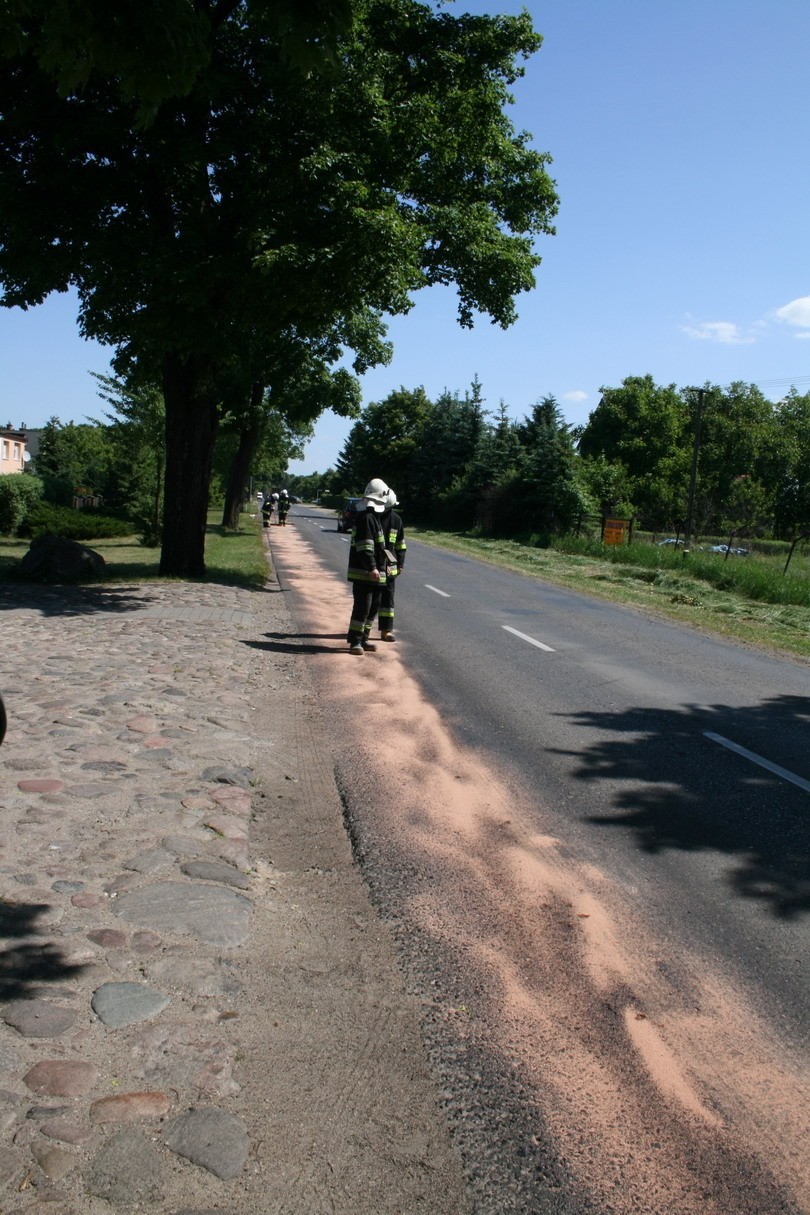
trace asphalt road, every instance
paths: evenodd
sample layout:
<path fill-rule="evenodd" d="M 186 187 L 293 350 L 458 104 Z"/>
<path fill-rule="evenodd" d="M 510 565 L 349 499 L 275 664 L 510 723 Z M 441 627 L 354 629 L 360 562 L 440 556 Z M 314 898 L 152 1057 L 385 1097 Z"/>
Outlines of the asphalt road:
<path fill-rule="evenodd" d="M 800 1055 L 806 1042 L 810 900 L 810 667 L 758 652 L 409 540 L 406 572 L 397 585 L 397 632 L 408 667 L 457 739 L 482 758 L 524 799 L 528 793 L 555 822 L 555 832 L 580 862 L 591 863 L 627 892 L 659 939 L 670 943 L 674 957 L 687 950 L 734 980 L 767 1023 Z M 298 505 L 294 520 L 326 564 L 344 574 L 347 543 L 328 514 Z"/>

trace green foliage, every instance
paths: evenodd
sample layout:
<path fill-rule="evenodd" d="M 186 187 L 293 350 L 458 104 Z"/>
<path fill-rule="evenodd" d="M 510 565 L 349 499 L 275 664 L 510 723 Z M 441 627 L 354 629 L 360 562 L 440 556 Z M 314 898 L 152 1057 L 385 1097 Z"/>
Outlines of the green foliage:
<path fill-rule="evenodd" d="M 810 426 L 810 393 L 801 396 L 793 390 L 775 408 L 775 425 L 770 447 L 766 455 L 773 492 L 776 535 L 787 538 L 810 534 Z"/>
<path fill-rule="evenodd" d="M 602 397 L 579 438 L 579 452 L 587 458 L 597 459 L 601 456 L 610 464 L 621 464 L 626 471 L 628 495 L 649 527 L 659 527 L 684 514 L 691 447 L 688 437 L 689 416 L 686 401 L 674 384 L 664 387 L 656 385 L 650 375 L 626 377 L 619 388 L 602 388 Z"/>
<path fill-rule="evenodd" d="M 108 429 L 111 451 L 111 470 L 105 505 L 115 507 L 130 520 L 143 545 L 149 547 L 159 546 L 162 532 L 162 517 L 163 481 L 165 469 L 165 406 L 162 391 L 152 383 L 140 383 L 136 374 L 125 380 L 94 374 L 98 387 L 99 396 L 112 407 L 113 413 L 105 415 L 111 424 Z"/>
<path fill-rule="evenodd" d="M 73 283 L 78 292 L 82 333 L 114 347 L 119 375 L 135 368 L 165 390 L 167 414 L 166 526 L 161 567 L 168 573 L 201 572 L 208 475 L 224 378 L 239 351 L 241 385 L 272 382 L 266 371 L 283 339 L 317 342 L 334 329 L 361 366 L 382 358 L 382 315 L 408 312 L 414 291 L 436 283 L 457 285 L 460 323 L 471 326 L 476 310 L 507 326 L 515 318 L 514 297 L 532 287 L 538 259 L 533 238 L 551 232 L 557 201 L 545 154 L 534 151 L 505 117 L 511 87 L 540 43 L 528 16 L 453 16 L 416 0 L 278 0 L 271 4 L 189 5 L 182 0 L 122 7 L 15 0 L 0 20 L 0 131 L 4 152 L 0 197 L 0 272 L 7 305 L 28 306 Z"/>
<path fill-rule="evenodd" d="M 77 510 L 41 501 L 30 508 L 20 529 L 20 534 L 32 538 L 46 534 L 53 534 L 62 538 L 80 541 L 97 538 L 124 537 L 132 534 L 132 525 L 126 521 L 102 515 L 90 510 Z"/>
<path fill-rule="evenodd" d="M 17 535 L 26 518 L 42 496 L 43 488 L 41 479 L 27 473 L 0 475 L 0 534 L 7 536 Z"/>
<path fill-rule="evenodd" d="M 484 402 L 477 376 L 463 398 L 457 393 L 443 392 L 421 426 L 409 468 L 409 478 L 399 478 L 396 483 L 401 501 L 407 504 L 408 518 L 426 522 L 446 513 L 456 492 L 451 488 L 472 460 L 485 426 Z"/>
<path fill-rule="evenodd" d="M 320 496 L 320 492 L 329 470 L 327 470 L 327 474 L 315 473 L 303 475 L 299 474 L 293 475 L 288 475 L 286 484 L 290 494 L 300 498 L 304 502 L 313 502 Z"/>
<path fill-rule="evenodd" d="M 358 494 L 372 477 L 380 477 L 388 484 L 394 486 L 402 503 L 409 499 L 412 480 L 412 468 L 425 426 L 435 409 L 422 387 L 409 391 L 403 387 L 393 391 L 382 401 L 369 403 L 353 427 L 336 462 L 335 475 L 342 484 L 355 486 Z"/>
<path fill-rule="evenodd" d="M 630 479 L 626 467 L 619 461 L 608 460 L 601 452 L 596 458 L 583 458 L 578 467 L 579 473 L 588 494 L 600 516 L 615 516 L 623 518 L 635 517 L 636 511 L 631 499 Z"/>
<path fill-rule="evenodd" d="M 34 460 L 35 471 L 43 482 L 45 499 L 63 506 L 70 505 L 77 490 L 82 489 L 89 493 L 101 495 L 105 501 L 114 496 L 114 456 L 109 428 L 97 423 L 78 424 L 71 422 L 64 424 L 56 417 L 51 417 L 39 435 L 39 451 Z"/>

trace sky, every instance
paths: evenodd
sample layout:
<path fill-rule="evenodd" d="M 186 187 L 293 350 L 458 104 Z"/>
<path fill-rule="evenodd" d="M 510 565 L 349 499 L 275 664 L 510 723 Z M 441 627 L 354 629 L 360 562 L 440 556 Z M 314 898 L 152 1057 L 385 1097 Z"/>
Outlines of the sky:
<path fill-rule="evenodd" d="M 528 0 L 527 7 L 545 43 L 513 90 L 512 124 L 531 134 L 534 148 L 551 154 L 560 203 L 555 235 L 541 238 L 535 289 L 517 298 L 518 321 L 505 332 L 482 315 L 472 331 L 459 328 L 453 288 L 431 288 L 417 294 L 412 312 L 389 322 L 394 359 L 362 377 L 363 402 L 379 401 L 399 387 L 424 389 L 433 400 L 446 389 L 463 394 L 477 375 L 489 411 L 504 401 L 511 416 L 522 419 L 541 396 L 554 394 L 568 423 L 583 424 L 598 403 L 601 388 L 617 385 L 627 376 L 650 374 L 662 384 L 755 383 L 774 401 L 792 386 L 810 392 L 810 143 L 809 0 Z M 108 373 L 110 351 L 78 336 L 74 295 L 53 296 L 33 310 L 0 309 L 0 424 L 41 426 L 54 414 L 63 422 L 102 418 L 104 409 L 89 371 Z M 334 464 L 353 422 L 325 414 L 294 473 L 322 472 Z M 515 13 L 525 6 L 510 0 L 453 0 L 449 12 Z"/>

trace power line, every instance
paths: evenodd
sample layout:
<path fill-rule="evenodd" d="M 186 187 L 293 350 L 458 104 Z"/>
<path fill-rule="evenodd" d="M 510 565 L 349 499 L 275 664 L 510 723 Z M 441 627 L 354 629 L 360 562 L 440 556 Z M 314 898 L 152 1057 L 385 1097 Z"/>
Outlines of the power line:
<path fill-rule="evenodd" d="M 810 383 L 810 375 L 795 377 L 788 377 L 756 381 L 751 381 L 761 388 L 785 386 L 792 386 L 801 384 Z"/>

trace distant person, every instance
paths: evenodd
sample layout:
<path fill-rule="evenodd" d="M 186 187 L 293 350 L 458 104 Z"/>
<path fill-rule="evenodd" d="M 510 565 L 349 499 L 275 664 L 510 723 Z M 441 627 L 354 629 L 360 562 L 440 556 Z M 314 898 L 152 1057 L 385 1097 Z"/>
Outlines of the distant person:
<path fill-rule="evenodd" d="M 396 638 L 394 632 L 394 620 L 395 612 L 394 603 L 396 582 L 404 569 L 406 546 L 404 529 L 401 517 L 394 508 L 399 505 L 395 491 L 389 488 L 385 508 L 380 519 L 386 546 L 387 560 L 386 582 L 382 589 L 378 616 L 381 641 L 394 642 Z"/>
<path fill-rule="evenodd" d="M 286 526 L 287 515 L 290 507 L 290 500 L 286 489 L 281 489 L 278 505 L 278 519 L 279 525 Z"/>
<path fill-rule="evenodd" d="M 377 477 L 370 481 L 357 505 L 357 512 L 350 544 L 347 580 L 352 583 L 353 607 L 347 635 L 351 655 L 361 656 L 367 651 L 374 651 L 377 647 L 370 639 L 371 627 L 379 609 L 381 589 L 385 584 L 387 560 L 385 553 L 385 539 L 379 517 L 386 507 L 388 486 Z"/>

